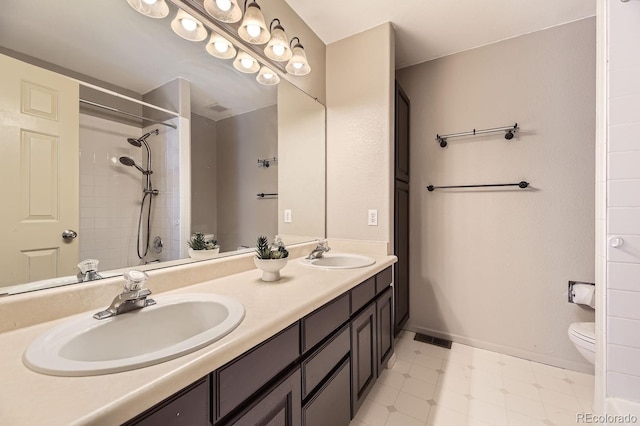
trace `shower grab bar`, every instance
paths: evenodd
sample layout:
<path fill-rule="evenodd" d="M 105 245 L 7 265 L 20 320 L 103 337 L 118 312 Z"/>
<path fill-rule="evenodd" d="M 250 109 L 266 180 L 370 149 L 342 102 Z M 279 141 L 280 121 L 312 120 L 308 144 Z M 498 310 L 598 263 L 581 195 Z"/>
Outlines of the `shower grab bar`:
<path fill-rule="evenodd" d="M 277 197 L 278 193 L 259 193 L 257 194 L 256 194 L 258 198 L 262 199 L 266 197 Z"/>
<path fill-rule="evenodd" d="M 498 184 L 493 184 L 471 185 L 445 186 L 436 186 L 430 185 L 426 187 L 430 193 L 436 189 L 440 189 L 463 188 L 468 188 L 491 187 L 500 187 L 517 186 L 522 189 L 528 188 L 529 183 L 525 181 L 522 181 L 518 183 Z"/>
<path fill-rule="evenodd" d="M 79 99 L 80 103 L 88 104 L 89 105 L 104 109 L 121 114 L 136 118 L 145 120 L 151 122 L 155 124 L 163 125 L 174 129 L 178 129 L 176 125 L 167 123 L 142 116 L 123 111 L 116 108 L 97 103 L 83 99 Z"/>
<path fill-rule="evenodd" d="M 447 139 L 452 138 L 466 136 L 473 136 L 481 134 L 491 133 L 498 132 L 505 132 L 505 139 L 510 140 L 514 137 L 514 133 L 519 130 L 518 124 L 516 123 L 512 126 L 508 126 L 486 129 L 474 129 L 471 131 L 462 132 L 444 135 L 437 134 L 435 139 L 440 145 L 443 148 L 447 146 Z"/>

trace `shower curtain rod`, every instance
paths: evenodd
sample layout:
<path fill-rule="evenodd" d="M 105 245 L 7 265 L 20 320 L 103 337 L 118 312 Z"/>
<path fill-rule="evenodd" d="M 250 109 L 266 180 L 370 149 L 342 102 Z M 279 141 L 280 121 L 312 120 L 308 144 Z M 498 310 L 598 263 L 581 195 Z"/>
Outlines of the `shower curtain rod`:
<path fill-rule="evenodd" d="M 104 105 L 83 99 L 79 99 L 80 103 L 82 103 L 101 108 L 114 112 L 136 118 L 145 120 L 151 122 L 155 124 L 163 125 L 174 129 L 178 129 L 176 125 L 167 123 L 142 116 L 123 111 L 116 108 Z"/>
<path fill-rule="evenodd" d="M 437 189 L 465 188 L 470 188 L 493 187 L 500 187 L 517 186 L 522 189 L 528 188 L 529 183 L 525 181 L 522 181 L 518 183 L 496 184 L 491 184 L 469 185 L 443 186 L 436 186 L 430 185 L 426 187 L 430 193 L 431 192 Z"/>

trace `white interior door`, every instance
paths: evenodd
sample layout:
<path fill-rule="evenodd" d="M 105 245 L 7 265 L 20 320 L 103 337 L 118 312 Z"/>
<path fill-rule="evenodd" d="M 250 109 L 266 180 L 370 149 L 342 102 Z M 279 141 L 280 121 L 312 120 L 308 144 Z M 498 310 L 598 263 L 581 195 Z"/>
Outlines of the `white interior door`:
<path fill-rule="evenodd" d="M 78 257 L 79 238 L 62 238 L 63 230 L 77 231 L 79 223 L 78 201 L 79 187 L 79 85 L 63 76 L 22 62 L 0 54 L 0 68 L 3 74 L 0 80 L 0 197 L 0 287 L 20 283 L 75 274 Z"/>

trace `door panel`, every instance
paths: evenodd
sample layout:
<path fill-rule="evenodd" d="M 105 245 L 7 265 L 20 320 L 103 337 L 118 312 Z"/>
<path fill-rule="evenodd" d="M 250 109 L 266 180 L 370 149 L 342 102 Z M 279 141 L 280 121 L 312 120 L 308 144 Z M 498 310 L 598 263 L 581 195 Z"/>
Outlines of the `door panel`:
<path fill-rule="evenodd" d="M 37 280 L 75 274 L 78 260 L 78 239 L 66 241 L 60 236 L 65 229 L 77 230 L 79 223 L 78 201 L 79 187 L 79 115 L 78 84 L 61 75 L 0 55 L 0 68 L 4 71 L 0 85 L 0 195 L 3 201 L 0 216 L 0 231 L 4 241 L 0 250 L 0 268 L 4 271 L 0 278 L 0 287 Z"/>

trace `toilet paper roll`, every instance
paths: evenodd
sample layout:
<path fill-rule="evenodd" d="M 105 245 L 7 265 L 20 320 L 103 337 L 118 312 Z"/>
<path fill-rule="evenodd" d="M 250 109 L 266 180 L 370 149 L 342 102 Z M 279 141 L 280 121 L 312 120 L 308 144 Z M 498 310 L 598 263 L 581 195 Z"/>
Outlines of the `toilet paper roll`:
<path fill-rule="evenodd" d="M 589 306 L 595 309 L 595 286 L 587 284 L 574 284 L 572 288 L 573 294 L 573 303 L 585 305 Z"/>

